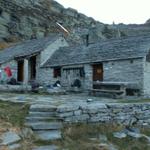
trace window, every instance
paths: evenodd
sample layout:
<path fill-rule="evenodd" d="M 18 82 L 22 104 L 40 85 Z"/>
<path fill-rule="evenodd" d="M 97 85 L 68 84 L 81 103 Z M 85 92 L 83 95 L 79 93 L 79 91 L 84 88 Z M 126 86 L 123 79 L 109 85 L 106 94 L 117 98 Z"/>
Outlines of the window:
<path fill-rule="evenodd" d="M 53 76 L 54 78 L 61 77 L 61 68 L 54 68 L 53 72 Z"/>
<path fill-rule="evenodd" d="M 75 68 L 66 68 L 62 70 L 65 71 L 67 75 L 71 74 L 72 75 L 75 77 L 85 77 L 85 72 L 83 67 L 79 67 Z"/>

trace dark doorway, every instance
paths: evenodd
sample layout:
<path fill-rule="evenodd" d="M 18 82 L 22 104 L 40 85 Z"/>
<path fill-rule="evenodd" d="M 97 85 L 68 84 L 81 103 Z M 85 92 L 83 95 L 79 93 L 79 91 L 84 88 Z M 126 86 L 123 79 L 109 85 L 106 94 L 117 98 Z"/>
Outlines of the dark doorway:
<path fill-rule="evenodd" d="M 24 62 L 25 61 L 21 60 L 19 62 L 18 60 L 18 65 L 17 69 L 18 67 L 17 79 L 19 82 L 23 82 L 24 78 Z"/>
<path fill-rule="evenodd" d="M 32 80 L 36 78 L 36 56 L 34 56 L 30 58 L 30 72 L 31 70 L 30 76 L 31 81 Z"/>
<path fill-rule="evenodd" d="M 93 65 L 93 81 L 103 81 L 103 65 L 101 64 L 95 64 L 97 65 Z"/>
<path fill-rule="evenodd" d="M 99 89 L 99 85 L 98 82 L 95 81 L 103 81 L 103 65 L 101 64 L 96 64 L 94 65 L 93 66 L 93 88 L 95 89 Z"/>

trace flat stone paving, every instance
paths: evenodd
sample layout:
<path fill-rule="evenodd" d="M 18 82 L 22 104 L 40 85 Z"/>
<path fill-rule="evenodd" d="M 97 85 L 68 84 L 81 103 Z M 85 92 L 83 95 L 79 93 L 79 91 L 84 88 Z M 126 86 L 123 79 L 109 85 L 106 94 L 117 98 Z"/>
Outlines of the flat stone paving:
<path fill-rule="evenodd" d="M 120 101 L 116 99 L 89 96 L 85 94 L 78 94 L 58 95 L 50 95 L 30 94 L 25 94 L 5 93 L 0 93 L 0 100 L 21 103 L 26 103 L 31 104 L 30 111 L 29 109 L 29 114 L 26 119 L 26 123 L 33 129 L 36 136 L 40 139 L 46 141 L 61 139 L 61 128 L 63 128 L 63 126 L 60 120 L 57 120 L 56 110 L 61 113 L 65 112 L 66 111 L 74 110 L 75 115 L 80 115 L 81 113 L 79 109 L 79 107 L 86 107 L 87 110 L 91 111 L 88 107 L 88 106 L 93 109 L 92 110 L 93 114 L 95 110 L 98 111 L 95 109 L 102 109 L 106 107 L 106 105 L 114 105 Z M 53 145 L 47 145 L 49 146 L 38 147 L 32 150 L 54 150 L 58 148 L 57 146 Z M 88 117 L 83 115 L 79 118 L 83 119 Z M 66 114 L 64 113 L 63 115 L 68 115 L 68 111 Z"/>
<path fill-rule="evenodd" d="M 61 131 L 59 130 L 49 130 L 51 131 L 46 130 L 44 131 L 36 131 L 35 133 L 39 139 L 43 141 L 47 141 L 61 139 L 62 138 L 61 133 Z"/>
<path fill-rule="evenodd" d="M 63 128 L 62 127 L 62 123 L 58 122 L 39 122 L 35 123 L 31 123 L 30 126 L 31 126 L 33 130 L 55 130 Z"/>
<path fill-rule="evenodd" d="M 0 93 L 0 100 L 5 101 L 15 102 L 22 103 L 39 104 L 50 104 L 54 106 L 58 106 L 64 104 L 69 104 L 73 105 L 77 103 L 83 104 L 88 103 L 86 102 L 90 100 L 103 103 L 115 103 L 119 100 L 116 99 L 106 98 L 99 97 L 89 96 L 86 94 L 77 94 L 59 95 L 49 95 L 31 94 L 26 94 L 8 93 Z M 50 109 L 56 109 L 54 108 L 47 108 Z"/>
<path fill-rule="evenodd" d="M 42 146 L 32 149 L 35 150 L 57 150 L 59 148 L 57 146 L 53 145 L 50 145 L 46 146 Z"/>
<path fill-rule="evenodd" d="M 21 139 L 16 133 L 9 131 L 5 133 L 2 135 L 1 141 L 2 139 L 2 144 L 5 145 L 9 145 L 17 142 L 21 140 Z"/>

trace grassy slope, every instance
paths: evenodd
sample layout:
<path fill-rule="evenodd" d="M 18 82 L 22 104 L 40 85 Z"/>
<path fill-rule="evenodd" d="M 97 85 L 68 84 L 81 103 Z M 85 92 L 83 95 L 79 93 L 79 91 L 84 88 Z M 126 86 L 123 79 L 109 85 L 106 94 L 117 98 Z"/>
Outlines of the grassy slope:
<path fill-rule="evenodd" d="M 118 139 L 113 137 L 113 132 L 119 131 L 123 128 L 122 126 L 110 125 L 94 125 L 78 124 L 80 125 L 76 125 L 65 128 L 63 136 L 64 136 L 64 140 L 60 142 L 60 146 L 61 144 L 63 148 L 64 147 L 69 148 L 69 150 L 102 150 L 99 148 L 99 144 L 104 142 L 99 139 L 101 139 L 100 136 L 102 135 L 106 135 L 108 140 L 107 144 L 108 143 L 111 143 L 116 146 L 117 146 L 118 150 L 149 150 L 150 148 L 150 147 L 147 140 L 143 138 L 136 139 L 136 138 L 129 137 L 122 139 Z M 145 133 L 150 136 L 150 129 L 141 129 L 141 133 Z M 94 138 L 96 140 L 90 140 L 90 138 Z"/>
<path fill-rule="evenodd" d="M 25 117 L 27 115 L 29 107 L 28 105 L 17 104 L 8 102 L 0 102 L 0 120 L 11 123 L 13 126 L 22 127 L 24 123 Z"/>
<path fill-rule="evenodd" d="M 30 141 L 37 145 L 46 145 L 52 143 L 58 145 L 60 145 L 60 147 L 65 148 L 69 150 L 102 150 L 102 149 L 99 148 L 99 143 L 103 143 L 100 139 L 100 135 L 106 135 L 108 140 L 108 143 L 111 143 L 117 146 L 119 150 L 149 150 L 150 146 L 148 146 L 148 144 L 147 140 L 143 139 L 144 138 L 137 139 L 129 137 L 122 139 L 121 140 L 113 137 L 113 132 L 120 131 L 122 128 L 122 126 L 110 125 L 104 125 L 106 124 L 101 125 L 97 125 L 91 124 L 92 125 L 82 124 L 79 124 L 75 125 L 68 125 L 63 131 L 63 139 L 59 141 L 50 142 L 46 143 L 41 141 Z M 11 127 L 19 128 L 23 127 L 24 121 L 24 119 L 28 112 L 28 105 L 24 105 L 5 102 L 0 102 L 0 129 L 4 128 L 10 129 L 8 128 Z M 149 136 L 150 136 L 150 129 L 141 129 L 142 132 Z M 29 148 L 24 146 L 24 150 L 28 150 Z M 89 139 L 94 137 L 94 140 Z M 29 143 L 28 145 L 32 145 L 32 143 Z M 0 130 L 0 134 L 2 132 L 4 132 Z M 108 149 L 103 149 L 103 150 L 107 150 Z M 27 145 L 27 144 L 26 142 L 25 145 Z"/>

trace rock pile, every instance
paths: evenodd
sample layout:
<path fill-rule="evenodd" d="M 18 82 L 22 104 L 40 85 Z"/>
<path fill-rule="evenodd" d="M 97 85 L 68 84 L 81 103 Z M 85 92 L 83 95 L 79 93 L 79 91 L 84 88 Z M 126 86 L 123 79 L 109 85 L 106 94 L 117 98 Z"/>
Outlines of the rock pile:
<path fill-rule="evenodd" d="M 114 137 L 121 139 L 126 137 L 129 136 L 137 139 L 138 138 L 145 138 L 150 144 L 150 137 L 146 135 L 141 133 L 140 130 L 141 129 L 130 127 L 123 129 L 122 131 L 116 132 L 112 135 L 114 135 Z"/>
<path fill-rule="evenodd" d="M 93 18 L 84 15 L 71 8 L 66 9 L 61 5 L 55 1 L 51 0 L 38 0 L 34 1 L 29 0 L 23 1 L 25 0 L 17 0 L 13 1 L 9 0 L 1 0 L 0 3 L 0 41 L 10 42 L 14 43 L 25 39 L 40 38 L 46 36 L 47 36 L 52 33 L 60 33 L 63 31 L 57 26 L 56 22 L 57 22 L 64 26 L 70 32 L 70 36 L 68 39 L 73 42 L 78 43 L 84 43 L 83 38 L 86 34 L 90 34 L 89 39 L 92 44 L 95 40 L 107 38 L 104 32 L 103 33 L 104 28 L 104 24 L 94 20 Z M 111 34 L 111 37 L 117 37 L 118 35 L 118 30 L 114 28 L 115 29 L 111 29 L 111 25 L 109 30 Z"/>

